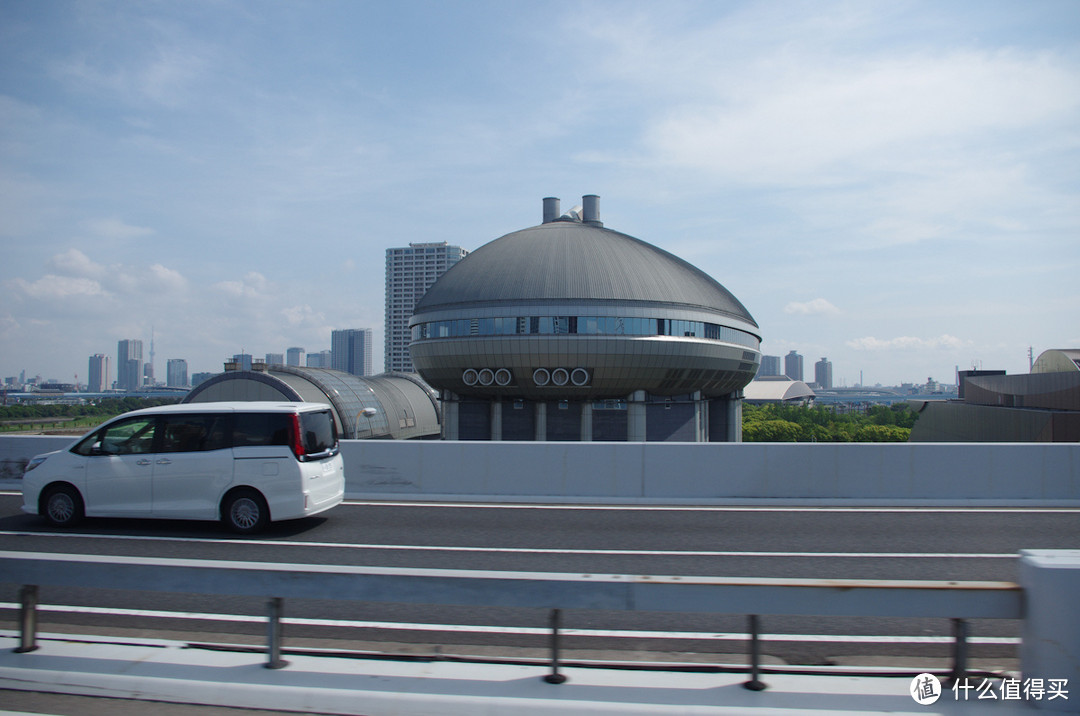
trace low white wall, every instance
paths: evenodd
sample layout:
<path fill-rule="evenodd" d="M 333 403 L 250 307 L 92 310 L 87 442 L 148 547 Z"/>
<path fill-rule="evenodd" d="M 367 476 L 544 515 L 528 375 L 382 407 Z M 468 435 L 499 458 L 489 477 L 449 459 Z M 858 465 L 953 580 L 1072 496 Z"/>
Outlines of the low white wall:
<path fill-rule="evenodd" d="M 885 444 L 771 443 L 619 443 L 396 441 L 367 440 L 342 442 L 349 497 L 380 499 L 449 499 L 492 498 L 512 501 L 717 502 L 762 499 L 884 502 L 909 501 L 950 503 L 975 501 L 1036 503 L 1070 501 L 1080 504 L 1080 444 L 916 443 Z M 73 438 L 34 436 L 0 436 L 0 479 L 17 479 L 30 456 L 71 445 Z"/>
<path fill-rule="evenodd" d="M 1001 444 L 645 443 L 516 443 L 356 441 L 344 444 L 349 495 L 376 498 L 436 497 L 442 499 L 466 499 L 471 496 L 495 496 L 506 500 L 567 499 L 583 501 L 722 501 L 763 499 L 797 500 L 928 501 L 948 502 L 967 501 L 1080 501 L 1080 444 Z"/>

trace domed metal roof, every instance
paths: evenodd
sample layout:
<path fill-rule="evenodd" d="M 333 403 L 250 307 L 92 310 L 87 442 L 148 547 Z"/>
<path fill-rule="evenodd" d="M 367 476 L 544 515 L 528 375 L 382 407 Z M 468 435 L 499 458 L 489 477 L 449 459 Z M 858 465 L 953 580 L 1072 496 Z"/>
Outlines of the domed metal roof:
<path fill-rule="evenodd" d="M 747 309 L 723 286 L 698 268 L 659 248 L 632 236 L 570 218 L 564 217 L 502 236 L 472 252 L 443 275 L 417 304 L 414 314 L 453 308 L 567 301 L 601 302 L 606 301 L 673 305 L 719 313 L 758 326 Z"/>

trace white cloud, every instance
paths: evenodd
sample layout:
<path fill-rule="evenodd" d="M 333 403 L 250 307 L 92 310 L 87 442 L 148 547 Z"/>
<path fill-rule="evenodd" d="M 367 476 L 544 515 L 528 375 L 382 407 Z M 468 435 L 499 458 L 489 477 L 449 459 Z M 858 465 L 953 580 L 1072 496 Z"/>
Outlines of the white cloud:
<path fill-rule="evenodd" d="M 108 271 L 107 267 L 93 261 L 78 249 L 72 248 L 60 254 L 54 255 L 49 261 L 49 265 L 60 273 L 71 276 L 99 279 L 103 278 Z"/>
<path fill-rule="evenodd" d="M 938 337 L 927 339 L 909 336 L 903 336 L 890 339 L 879 339 L 875 337 L 864 337 L 846 341 L 846 345 L 854 350 L 877 351 L 898 351 L 932 349 L 944 349 L 951 350 L 969 347 L 972 343 L 951 335 L 944 334 Z"/>
<path fill-rule="evenodd" d="M 17 292 L 28 298 L 39 300 L 64 300 L 74 297 L 102 297 L 108 294 L 97 281 L 89 278 L 62 276 L 48 274 L 31 283 L 21 278 L 16 278 L 12 282 Z"/>
<path fill-rule="evenodd" d="M 314 311 L 309 305 L 296 305 L 282 308 L 281 313 L 289 326 L 314 325 L 320 326 L 326 323 L 326 319 L 323 313 Z"/>
<path fill-rule="evenodd" d="M 652 121 L 645 138 L 649 152 L 661 162 L 756 182 L 818 184 L 863 171 L 909 170 L 914 166 L 939 169 L 941 161 L 967 148 L 985 131 L 1006 131 L 1061 119 L 1076 109 L 1080 96 L 1080 76 L 1045 56 L 966 51 L 943 54 L 894 55 L 867 62 L 851 62 L 841 58 L 801 54 L 776 61 L 760 61 L 739 80 L 718 88 L 714 96 L 685 102 Z"/>
<path fill-rule="evenodd" d="M 175 292 L 184 290 L 187 286 L 187 279 L 177 271 L 168 268 L 160 264 L 155 264 L 150 267 L 148 281 L 152 290 L 167 292 Z"/>
<path fill-rule="evenodd" d="M 261 274 L 257 272 L 248 272 L 241 281 L 224 281 L 217 283 L 214 287 L 222 292 L 235 297 L 258 298 L 263 295 L 267 287 L 268 283 L 267 279 Z"/>
<path fill-rule="evenodd" d="M 839 314 L 840 310 L 826 299 L 822 298 L 818 298 L 805 302 L 792 302 L 787 304 L 784 308 L 784 312 L 788 314 L 807 315 L 832 315 Z"/>
<path fill-rule="evenodd" d="M 83 226 L 96 235 L 103 238 L 127 240 L 140 238 L 153 235 L 157 232 L 147 227 L 136 226 L 115 218 L 99 218 L 85 221 Z"/>

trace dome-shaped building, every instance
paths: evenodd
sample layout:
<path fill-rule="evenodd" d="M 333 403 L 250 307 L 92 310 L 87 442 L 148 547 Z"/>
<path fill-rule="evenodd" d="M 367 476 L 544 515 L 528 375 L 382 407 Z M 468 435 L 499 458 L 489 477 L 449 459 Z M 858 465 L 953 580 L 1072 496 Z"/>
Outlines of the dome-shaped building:
<path fill-rule="evenodd" d="M 588 195 L 580 206 L 560 216 L 557 198 L 544 199 L 544 223 L 496 239 L 470 254 L 445 273 L 418 302 L 411 320 L 413 364 L 424 380 L 441 392 L 444 437 L 450 439 L 557 440 L 643 440 L 738 441 L 741 389 L 755 376 L 760 360 L 760 329 L 744 306 L 725 288 L 698 268 L 642 240 L 602 227 L 596 195 Z"/>

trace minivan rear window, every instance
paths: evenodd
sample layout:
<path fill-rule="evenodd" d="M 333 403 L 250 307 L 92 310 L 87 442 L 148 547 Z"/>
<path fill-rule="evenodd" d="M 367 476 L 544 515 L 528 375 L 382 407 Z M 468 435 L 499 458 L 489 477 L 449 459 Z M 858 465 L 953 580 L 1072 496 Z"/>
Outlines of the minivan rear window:
<path fill-rule="evenodd" d="M 319 412 L 304 412 L 300 414 L 300 425 L 304 450 L 307 455 L 313 455 L 333 451 L 337 445 L 337 437 L 335 423 L 329 410 Z"/>

